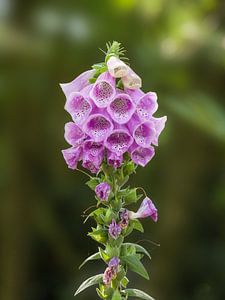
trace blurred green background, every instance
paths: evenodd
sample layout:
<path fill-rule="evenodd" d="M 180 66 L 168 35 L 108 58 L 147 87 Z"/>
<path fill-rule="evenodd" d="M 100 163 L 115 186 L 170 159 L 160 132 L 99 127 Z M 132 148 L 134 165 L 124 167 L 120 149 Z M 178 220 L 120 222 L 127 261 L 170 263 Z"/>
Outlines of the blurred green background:
<path fill-rule="evenodd" d="M 77 267 L 85 257 L 95 252 L 97 244 L 85 236 L 92 223 L 83 224 L 82 211 L 95 202 L 93 194 L 84 184 L 86 180 L 84 175 L 67 169 L 60 150 L 67 147 L 63 137 L 65 124 L 70 118 L 63 108 L 65 99 L 57 83 L 69 81 L 95 63 L 102 61 L 103 55 L 97 48 L 104 48 L 107 41 L 118 40 L 127 48 L 132 67 L 143 79 L 145 91 L 157 91 L 160 105 L 157 116 L 168 115 L 167 126 L 160 139 L 160 146 L 154 159 L 145 169 L 140 168 L 130 183 L 144 187 L 159 209 L 159 222 L 155 224 L 149 220 L 144 221 L 146 235 L 137 234 L 132 237 L 133 241 L 145 239 L 160 243 L 160 248 L 144 240 L 143 245 L 150 250 L 153 258 L 151 262 L 145 261 L 150 274 L 150 282 L 146 281 L 131 273 L 130 287 L 139 287 L 159 300 L 225 300 L 225 100 L 225 2 L 217 0 L 82 0 L 47 1 L 39 0 L 0 0 L 0 101 L 1 131 L 0 180 L 1 192 L 0 227 L 0 300 L 73 300 L 73 293 L 85 277 L 104 271 L 101 263 L 91 263 L 79 272 Z M 97 299 L 92 288 L 76 299 Z"/>

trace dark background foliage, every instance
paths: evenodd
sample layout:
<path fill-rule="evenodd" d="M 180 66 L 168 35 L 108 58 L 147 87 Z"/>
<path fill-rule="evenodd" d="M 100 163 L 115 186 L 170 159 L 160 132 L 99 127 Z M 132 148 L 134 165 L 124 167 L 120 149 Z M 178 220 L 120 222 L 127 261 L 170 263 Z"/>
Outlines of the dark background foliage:
<path fill-rule="evenodd" d="M 84 184 L 86 179 L 84 175 L 67 169 L 59 151 L 67 146 L 63 138 L 64 124 L 70 118 L 63 108 L 65 99 L 57 83 L 69 81 L 93 64 L 102 60 L 103 56 L 98 47 L 104 48 L 106 41 L 119 40 L 128 50 L 128 55 L 132 66 L 143 79 L 145 91 L 158 91 L 160 107 L 157 116 L 168 115 L 168 121 L 166 129 L 161 137 L 156 157 L 145 169 L 140 168 L 131 180 L 131 184 L 144 187 L 159 209 L 159 222 L 155 224 L 149 220 L 144 221 L 146 235 L 137 234 L 132 238 L 135 242 L 144 238 L 161 244 L 160 248 L 148 241 L 143 241 L 143 245 L 151 250 L 152 262 L 145 261 L 150 274 L 150 282 L 144 281 L 134 274 L 130 274 L 131 286 L 137 287 L 162 300 L 225 300 L 225 154 L 225 25 L 225 2 L 217 0 L 97 0 L 33 1 L 0 0 L 0 92 L 1 114 L 0 181 L 1 190 L 0 237 L 0 300 L 72 300 L 74 289 L 88 276 L 104 270 L 101 263 L 91 263 L 79 272 L 77 267 L 85 257 L 95 251 L 97 245 L 86 236 L 90 223 L 83 225 L 82 211 L 95 202 L 93 195 Z M 79 295 L 77 299 L 97 299 L 91 288 L 86 293 Z"/>

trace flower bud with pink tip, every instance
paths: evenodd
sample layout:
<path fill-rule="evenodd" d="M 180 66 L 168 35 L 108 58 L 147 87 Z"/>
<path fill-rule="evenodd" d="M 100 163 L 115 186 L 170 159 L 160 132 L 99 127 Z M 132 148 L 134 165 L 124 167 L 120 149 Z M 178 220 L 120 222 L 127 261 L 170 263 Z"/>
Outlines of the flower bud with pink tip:
<path fill-rule="evenodd" d="M 146 197 L 141 204 L 141 205 L 137 212 L 136 213 L 131 211 L 129 211 L 129 218 L 132 219 L 138 219 L 150 217 L 152 218 L 154 222 L 157 222 L 158 218 L 158 213 L 156 208 L 152 201 L 152 200 L 147 197 Z"/>
<path fill-rule="evenodd" d="M 132 89 L 138 89 L 142 87 L 142 81 L 140 77 L 130 68 L 129 67 L 129 71 L 127 75 L 123 77 L 122 78 L 122 82 L 125 88 Z"/>
<path fill-rule="evenodd" d="M 111 191 L 111 189 L 110 185 L 106 182 L 101 182 L 103 183 L 98 184 L 95 189 L 95 192 L 98 198 L 102 201 L 108 201 L 109 196 Z"/>
<path fill-rule="evenodd" d="M 135 111 L 135 106 L 132 100 L 127 94 L 123 93 L 118 93 L 109 105 L 108 104 L 107 110 L 113 120 L 119 124 L 124 124 L 128 122 L 131 118 L 133 114 Z"/>
<path fill-rule="evenodd" d="M 108 70 L 111 75 L 112 76 L 116 78 L 120 78 L 126 76 L 128 74 L 129 68 L 125 63 L 118 58 L 114 56 L 112 56 L 108 59 L 107 64 Z"/>
<path fill-rule="evenodd" d="M 98 77 L 90 92 L 90 96 L 96 105 L 96 106 L 100 108 L 107 107 L 114 97 L 116 93 L 115 86 L 115 78 L 112 77 L 109 72 L 104 72 Z"/>

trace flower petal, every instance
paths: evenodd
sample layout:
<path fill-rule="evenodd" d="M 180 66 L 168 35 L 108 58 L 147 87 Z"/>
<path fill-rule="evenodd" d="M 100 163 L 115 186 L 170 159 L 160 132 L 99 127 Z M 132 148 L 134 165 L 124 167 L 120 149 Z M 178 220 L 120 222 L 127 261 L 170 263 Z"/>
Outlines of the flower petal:
<path fill-rule="evenodd" d="M 135 107 L 131 99 L 128 95 L 124 94 L 117 94 L 113 101 L 110 104 L 107 109 L 108 112 L 114 121 L 120 124 L 124 124 L 128 122 L 132 116 L 135 110 Z"/>
<path fill-rule="evenodd" d="M 149 92 L 138 100 L 138 102 L 136 110 L 138 115 L 142 121 L 149 121 L 150 118 L 153 114 L 158 108 L 157 100 L 157 96 L 156 93 L 153 92 Z"/>
<path fill-rule="evenodd" d="M 133 142 L 133 139 L 131 135 L 126 130 L 122 129 L 116 129 L 109 135 L 105 142 L 106 147 L 111 151 L 117 154 L 117 155 L 121 155 L 126 152 Z"/>
<path fill-rule="evenodd" d="M 100 142 L 106 139 L 112 131 L 113 127 L 113 125 L 111 121 L 107 117 L 102 114 L 92 114 L 94 115 L 90 115 L 88 119 L 85 123 L 83 128 L 86 133 L 87 134 L 96 142 Z"/>
<path fill-rule="evenodd" d="M 144 148 L 139 146 L 139 147 L 135 148 L 137 149 L 132 150 L 131 155 L 132 160 L 138 165 L 145 167 L 150 160 L 154 157 L 155 153 L 155 151 L 153 147 Z"/>
<path fill-rule="evenodd" d="M 95 70 L 91 69 L 93 70 L 89 70 L 85 72 L 84 72 L 77 77 L 72 81 L 68 83 L 64 83 L 60 84 L 60 86 L 62 89 L 66 97 L 70 97 L 68 96 L 73 92 L 78 92 L 82 90 L 84 88 L 89 84 L 89 79 L 94 76 Z"/>
<path fill-rule="evenodd" d="M 114 97 L 116 92 L 115 89 L 115 78 L 112 77 L 109 72 L 103 72 L 98 78 L 91 91 L 90 92 L 90 96 L 98 107 L 107 107 Z"/>

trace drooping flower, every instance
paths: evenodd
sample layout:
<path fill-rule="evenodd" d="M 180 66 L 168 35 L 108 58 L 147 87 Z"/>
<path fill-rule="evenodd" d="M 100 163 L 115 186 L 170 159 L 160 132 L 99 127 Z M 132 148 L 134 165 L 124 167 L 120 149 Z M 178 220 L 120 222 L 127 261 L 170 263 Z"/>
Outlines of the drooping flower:
<path fill-rule="evenodd" d="M 120 225 L 116 223 L 115 219 L 113 219 L 111 224 L 109 226 L 109 234 L 113 239 L 117 239 L 117 238 L 120 234 L 121 233 L 121 229 Z"/>
<path fill-rule="evenodd" d="M 119 223 L 122 229 L 126 228 L 128 226 L 129 222 L 129 211 L 126 209 L 125 209 L 121 212 L 120 213 L 120 221 Z"/>
<path fill-rule="evenodd" d="M 138 89 L 142 87 L 142 81 L 140 77 L 130 68 L 129 67 L 129 71 L 127 75 L 123 77 L 122 76 L 122 81 L 125 88 L 132 89 Z"/>
<path fill-rule="evenodd" d="M 111 75 L 112 76 L 116 78 L 120 78 L 127 75 L 129 70 L 128 66 L 122 61 L 118 58 L 114 56 L 112 56 L 108 59 L 107 64 L 108 70 Z"/>
<path fill-rule="evenodd" d="M 75 169 L 77 168 L 77 164 L 80 159 L 81 161 L 82 153 L 82 147 L 78 146 L 80 147 L 73 147 L 63 150 L 62 151 L 63 156 L 67 164 L 70 169 Z"/>
<path fill-rule="evenodd" d="M 74 146 L 81 145 L 84 140 L 85 140 L 86 136 L 80 127 L 78 127 L 75 123 L 71 122 L 69 122 L 65 124 L 65 132 L 64 137 L 67 142 L 71 145 Z"/>
<path fill-rule="evenodd" d="M 91 140 L 86 140 L 83 145 L 84 154 L 85 153 L 86 153 L 91 156 L 94 157 L 98 156 L 99 155 L 101 156 L 103 154 L 104 150 L 104 146 L 103 144 L 99 142 L 95 142 Z"/>
<path fill-rule="evenodd" d="M 60 86 L 62 89 L 66 97 L 68 98 L 71 93 L 80 91 L 84 88 L 89 85 L 89 79 L 94 76 L 95 70 L 91 69 L 81 74 L 72 81 L 68 83 L 64 83 L 60 84 Z"/>
<path fill-rule="evenodd" d="M 118 93 L 111 103 L 108 105 L 107 110 L 113 120 L 119 124 L 124 124 L 128 122 L 132 116 L 135 110 L 135 107 L 131 99 L 127 94 L 123 93 Z"/>
<path fill-rule="evenodd" d="M 131 158 L 134 162 L 134 163 L 143 167 L 145 167 L 148 163 L 154 156 L 155 155 L 155 151 L 153 147 L 151 146 L 147 148 L 144 148 L 140 146 L 135 146 L 131 147 Z"/>
<path fill-rule="evenodd" d="M 136 109 L 137 113 L 137 114 L 142 121 L 149 121 L 153 114 L 157 111 L 158 107 L 157 101 L 157 97 L 156 93 L 152 92 L 150 92 L 142 96 L 138 101 Z"/>
<path fill-rule="evenodd" d="M 114 168 L 115 169 L 119 168 L 122 164 L 123 160 L 123 155 L 117 155 L 117 153 L 113 152 L 112 152 L 108 150 L 107 153 L 107 160 L 108 164 Z"/>
<path fill-rule="evenodd" d="M 135 142 L 139 145 L 143 147 L 149 147 L 151 143 L 155 136 L 155 130 L 152 123 L 150 122 L 143 122 L 136 126 L 136 127 L 134 130 L 133 135 Z"/>
<path fill-rule="evenodd" d="M 152 201 L 152 200 L 147 197 L 146 197 L 141 204 L 140 208 L 138 210 L 136 213 L 131 211 L 129 211 L 129 217 L 130 219 L 134 219 L 150 217 L 152 218 L 154 222 L 157 222 L 158 218 L 158 213 L 156 208 Z"/>
<path fill-rule="evenodd" d="M 109 136 L 112 131 L 113 127 L 113 125 L 109 118 L 108 118 L 102 114 L 92 114 L 94 115 L 90 115 L 90 116 L 85 123 L 83 128 L 86 134 L 90 136 L 95 142 L 100 142 L 104 140 Z"/>
<path fill-rule="evenodd" d="M 118 155 L 121 155 L 127 151 L 133 142 L 133 138 L 132 137 L 127 130 L 123 129 L 116 129 L 109 135 L 105 142 L 105 146 L 112 152 L 114 152 Z"/>
<path fill-rule="evenodd" d="M 93 173 L 97 173 L 100 169 L 100 167 L 104 157 L 104 152 L 102 151 L 98 153 L 98 154 L 94 156 L 91 152 L 92 151 L 87 151 L 83 153 L 83 161 L 82 166 L 87 169 L 88 169 Z"/>
<path fill-rule="evenodd" d="M 103 72 L 98 78 L 96 82 L 90 92 L 90 96 L 93 100 L 96 105 L 100 108 L 102 108 L 107 107 L 114 97 L 116 93 L 115 86 L 115 78 L 112 77 L 109 72 Z"/>
<path fill-rule="evenodd" d="M 109 196 L 111 191 L 111 189 L 110 185 L 106 182 L 101 182 L 103 183 L 98 184 L 95 189 L 95 192 L 98 198 L 102 201 L 108 201 Z"/>
<path fill-rule="evenodd" d="M 158 146 L 158 140 L 159 136 L 164 128 L 165 126 L 166 120 L 167 122 L 167 118 L 165 115 L 164 117 L 158 118 L 152 117 L 151 120 L 154 124 L 155 131 L 156 133 L 154 139 L 152 140 L 152 144 L 156 146 Z"/>

